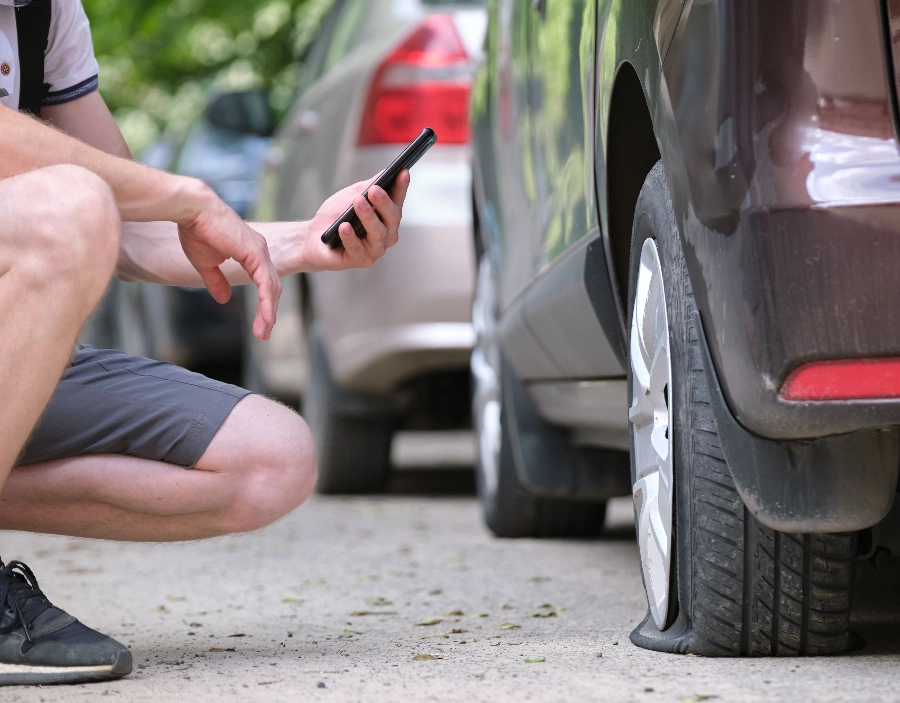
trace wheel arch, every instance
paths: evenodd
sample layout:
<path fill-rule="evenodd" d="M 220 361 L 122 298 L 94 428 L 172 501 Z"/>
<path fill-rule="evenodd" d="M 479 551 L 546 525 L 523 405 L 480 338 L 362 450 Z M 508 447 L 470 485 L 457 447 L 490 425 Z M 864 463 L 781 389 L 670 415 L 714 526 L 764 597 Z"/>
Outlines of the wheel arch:
<path fill-rule="evenodd" d="M 634 213 L 640 191 L 647 176 L 661 157 L 650 109 L 637 71 L 630 62 L 623 61 L 617 69 L 611 93 L 607 128 L 606 171 L 608 241 L 614 285 L 617 290 L 622 320 L 626 318 L 625 304 L 627 300 L 630 253 Z"/>

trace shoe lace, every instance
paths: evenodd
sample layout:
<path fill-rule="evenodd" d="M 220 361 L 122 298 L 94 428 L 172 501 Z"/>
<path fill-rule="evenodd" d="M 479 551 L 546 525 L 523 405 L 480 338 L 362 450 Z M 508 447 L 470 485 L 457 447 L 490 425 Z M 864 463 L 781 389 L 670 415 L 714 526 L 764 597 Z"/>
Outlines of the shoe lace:
<path fill-rule="evenodd" d="M 40 589 L 37 579 L 31 569 L 21 561 L 12 561 L 4 565 L 0 560 L 0 612 L 0 632 L 9 632 L 19 623 L 22 627 L 28 641 L 32 641 L 30 626 L 38 616 L 52 605 Z"/>

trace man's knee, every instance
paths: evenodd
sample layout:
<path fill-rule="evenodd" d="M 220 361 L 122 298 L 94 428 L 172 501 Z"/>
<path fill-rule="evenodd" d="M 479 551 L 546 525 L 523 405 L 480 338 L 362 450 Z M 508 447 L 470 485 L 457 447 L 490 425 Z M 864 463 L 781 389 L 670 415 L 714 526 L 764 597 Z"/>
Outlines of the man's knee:
<path fill-rule="evenodd" d="M 31 249 L 29 258 L 38 271 L 54 277 L 71 272 L 77 276 L 86 275 L 92 280 L 106 278 L 101 284 L 104 288 L 114 270 L 118 258 L 120 237 L 120 222 L 115 198 L 109 186 L 99 177 L 90 171 L 74 165 L 56 165 L 21 175 L 22 183 L 15 185 L 30 193 L 29 202 L 36 204 L 33 210 L 20 220 Z"/>
<path fill-rule="evenodd" d="M 262 401 L 278 408 L 274 411 L 269 409 L 276 416 L 268 433 L 256 436 L 254 447 L 248 451 L 250 463 L 238 482 L 239 488 L 225 514 L 225 532 L 244 532 L 260 529 L 286 515 L 306 500 L 313 491 L 317 478 L 314 443 L 308 427 L 301 417 L 289 409 L 252 395 L 253 401 Z"/>

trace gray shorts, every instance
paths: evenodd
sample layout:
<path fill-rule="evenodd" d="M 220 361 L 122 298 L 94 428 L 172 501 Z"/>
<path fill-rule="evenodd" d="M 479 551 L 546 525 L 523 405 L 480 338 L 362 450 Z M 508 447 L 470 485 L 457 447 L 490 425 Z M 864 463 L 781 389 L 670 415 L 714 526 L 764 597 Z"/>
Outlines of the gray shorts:
<path fill-rule="evenodd" d="M 22 465 L 88 454 L 125 454 L 190 467 L 197 462 L 232 409 L 249 391 L 196 374 L 166 362 L 160 362 L 111 350 L 84 349 L 75 353 L 44 413 L 16 463 Z"/>

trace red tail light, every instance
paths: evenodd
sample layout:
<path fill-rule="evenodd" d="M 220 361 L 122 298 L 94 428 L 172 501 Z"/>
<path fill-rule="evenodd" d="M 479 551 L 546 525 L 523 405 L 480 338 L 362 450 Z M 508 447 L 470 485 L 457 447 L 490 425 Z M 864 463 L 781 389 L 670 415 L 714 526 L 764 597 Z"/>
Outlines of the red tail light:
<path fill-rule="evenodd" d="M 464 144 L 469 140 L 468 107 L 471 79 L 470 61 L 450 15 L 436 14 L 427 17 L 384 61 L 376 72 L 368 94 L 358 144 L 363 145 L 388 144 L 403 144 L 412 141 L 426 125 L 432 127 L 442 144 Z"/>
<path fill-rule="evenodd" d="M 785 400 L 798 401 L 813 401 L 891 398 L 900 397 L 900 358 L 869 358 L 810 362 L 799 366 L 790 373 L 782 386 L 781 395 Z"/>

